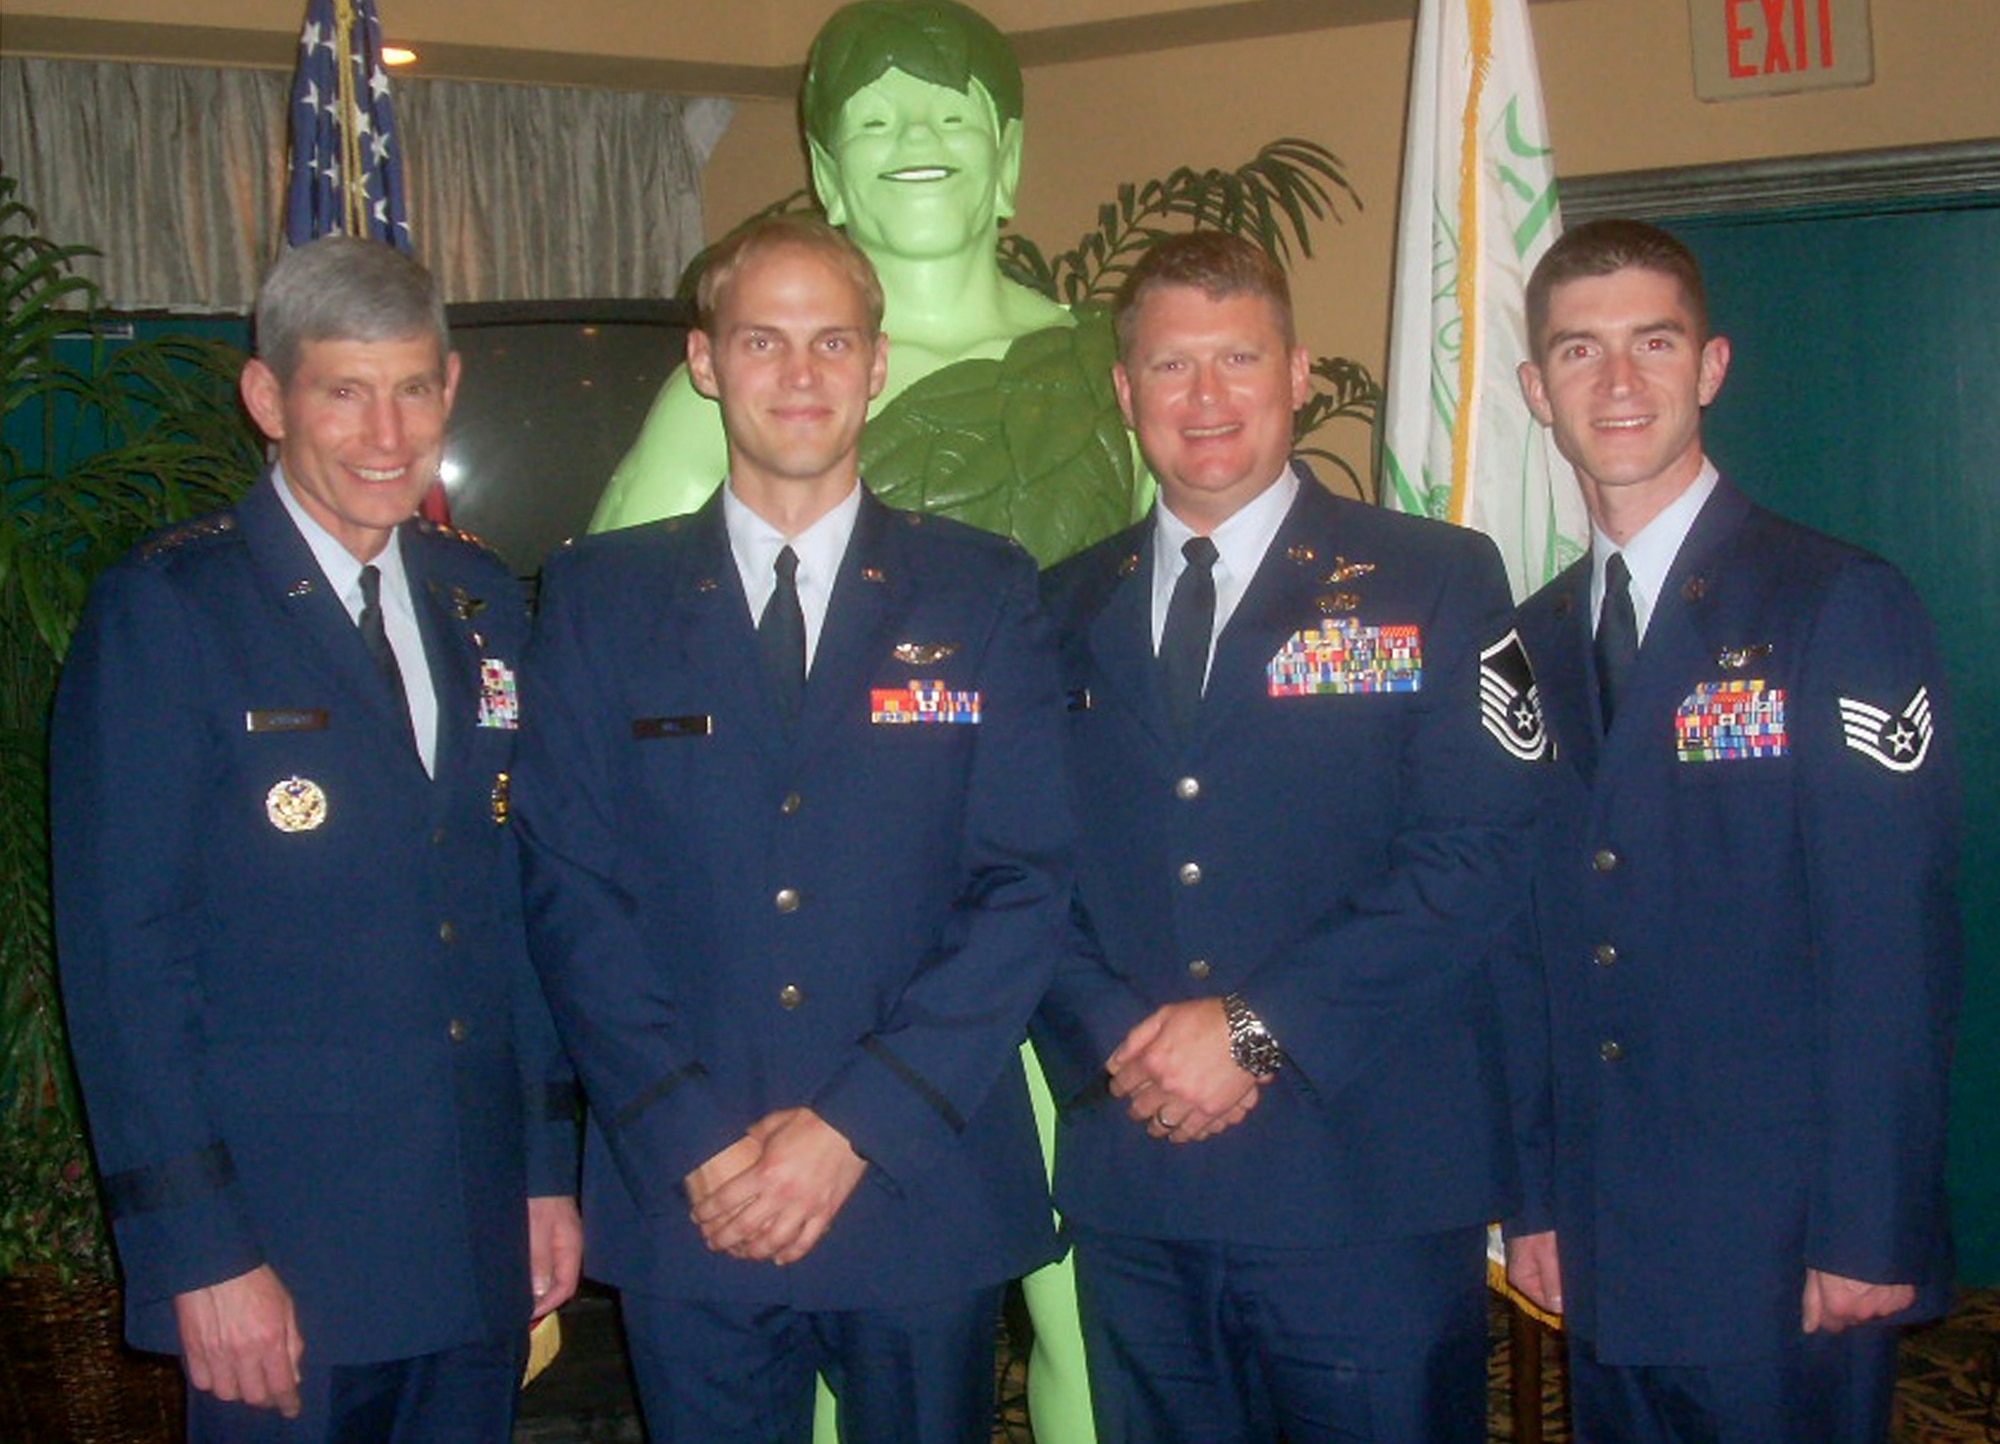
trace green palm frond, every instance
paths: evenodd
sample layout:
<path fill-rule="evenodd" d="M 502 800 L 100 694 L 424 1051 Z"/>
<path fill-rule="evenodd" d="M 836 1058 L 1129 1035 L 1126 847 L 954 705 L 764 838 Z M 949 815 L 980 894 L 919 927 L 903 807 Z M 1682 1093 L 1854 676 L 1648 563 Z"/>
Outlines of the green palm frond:
<path fill-rule="evenodd" d="M 1251 160 L 1233 170 L 1179 167 L 1160 179 L 1120 185 L 1115 200 L 1100 207 L 1097 226 L 1073 247 L 1050 258 L 1026 238 L 1010 232 L 1000 241 L 1000 263 L 1009 278 L 1069 305 L 1108 299 L 1141 253 L 1158 238 L 1181 229 L 1222 230 L 1254 241 L 1281 263 L 1289 263 L 1294 251 L 1310 257 L 1312 227 L 1325 220 L 1339 220 L 1342 201 L 1358 210 L 1362 205 L 1337 156 L 1316 142 L 1288 137 L 1265 144 Z"/>

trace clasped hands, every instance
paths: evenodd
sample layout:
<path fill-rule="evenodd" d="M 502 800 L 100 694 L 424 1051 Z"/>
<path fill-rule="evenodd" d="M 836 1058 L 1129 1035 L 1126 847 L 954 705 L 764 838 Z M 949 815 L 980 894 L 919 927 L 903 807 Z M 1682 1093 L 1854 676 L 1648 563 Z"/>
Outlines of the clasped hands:
<path fill-rule="evenodd" d="M 808 1107 L 777 1110 L 752 1125 L 743 1136 L 689 1173 L 684 1181 L 692 1217 L 709 1249 L 740 1259 L 786 1265 L 802 1260 L 821 1241 L 869 1166 L 843 1135 Z"/>
<path fill-rule="evenodd" d="M 1258 1102 L 1264 1082 L 1235 1063 L 1225 1009 L 1221 998 L 1206 998 L 1165 1005 L 1133 1027 L 1106 1063 L 1112 1095 L 1126 1101 L 1130 1117 L 1144 1124 L 1150 1136 L 1183 1145 L 1204 1140 L 1242 1122 Z"/>

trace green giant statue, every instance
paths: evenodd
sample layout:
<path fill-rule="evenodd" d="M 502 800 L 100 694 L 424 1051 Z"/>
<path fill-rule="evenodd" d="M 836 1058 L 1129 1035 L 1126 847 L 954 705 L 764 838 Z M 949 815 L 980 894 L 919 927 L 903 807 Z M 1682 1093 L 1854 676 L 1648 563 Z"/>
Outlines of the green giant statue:
<path fill-rule="evenodd" d="M 1140 517 L 1151 502 L 1152 486 L 1137 463 L 1109 380 L 1116 349 L 1107 318 L 1095 313 L 1074 317 L 1057 303 L 1004 277 L 996 260 L 998 225 L 1013 213 L 1022 156 L 1022 79 L 1010 45 L 984 17 L 952 0 L 863 0 L 835 12 L 812 46 L 801 104 L 816 191 L 830 220 L 846 229 L 868 254 L 884 284 L 890 375 L 864 435 L 862 469 L 872 489 L 894 504 L 952 516 L 1017 538 L 1046 566 Z M 682 369 L 671 377 L 599 505 L 592 529 L 601 530 L 694 511 L 721 481 L 727 458 L 718 408 L 696 392 Z"/>

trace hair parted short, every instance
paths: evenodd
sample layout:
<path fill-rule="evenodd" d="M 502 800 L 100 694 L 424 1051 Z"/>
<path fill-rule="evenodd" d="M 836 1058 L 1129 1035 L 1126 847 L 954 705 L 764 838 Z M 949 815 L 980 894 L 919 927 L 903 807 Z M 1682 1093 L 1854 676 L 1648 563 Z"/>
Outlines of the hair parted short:
<path fill-rule="evenodd" d="M 306 343 L 322 341 L 383 342 L 435 337 L 441 365 L 451 348 L 442 290 L 426 267 L 384 242 L 335 233 L 285 252 L 259 289 L 255 310 L 255 351 L 283 385 L 292 381 Z"/>
<path fill-rule="evenodd" d="M 1170 287 L 1197 288 L 1214 301 L 1245 294 L 1261 297 L 1272 305 L 1280 320 L 1287 349 L 1297 344 L 1289 283 L 1282 267 L 1260 247 L 1235 235 L 1216 231 L 1195 231 L 1168 236 L 1154 243 L 1126 275 L 1114 298 L 1113 311 L 1121 361 L 1127 359 L 1135 340 L 1138 310 L 1152 290 Z"/>
<path fill-rule="evenodd" d="M 784 249 L 798 249 L 825 256 L 845 275 L 862 298 L 871 336 L 880 334 L 885 302 L 880 280 L 869 258 L 846 234 L 816 215 L 790 211 L 756 217 L 733 230 L 709 253 L 696 288 L 697 327 L 713 338 L 715 317 L 738 273 L 752 260 Z"/>
<path fill-rule="evenodd" d="M 1545 352 L 1551 296 L 1558 287 L 1575 280 L 1608 276 L 1625 269 L 1648 270 L 1676 280 L 1696 328 L 1695 341 L 1706 342 L 1711 331 L 1707 295 L 1699 263 L 1686 245 L 1665 231 L 1636 219 L 1608 218 L 1583 223 L 1560 236 L 1536 265 L 1525 288 L 1525 312 L 1532 359 L 1539 361 Z"/>

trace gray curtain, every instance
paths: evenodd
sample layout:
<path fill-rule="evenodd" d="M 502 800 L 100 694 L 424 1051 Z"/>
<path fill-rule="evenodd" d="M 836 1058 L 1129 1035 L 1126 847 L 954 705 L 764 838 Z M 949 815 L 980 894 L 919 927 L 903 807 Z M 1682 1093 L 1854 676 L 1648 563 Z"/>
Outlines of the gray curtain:
<path fill-rule="evenodd" d="M 416 252 L 440 276 L 453 302 L 670 295 L 680 271 L 703 243 L 699 170 L 729 117 L 727 102 L 631 93 L 400 78 L 394 88 Z M 0 57 L 0 166 L 19 182 L 18 198 L 39 212 L 44 234 L 104 252 L 80 267 L 120 309 L 247 310 L 260 277 L 282 242 L 289 76 L 275 72 Z"/>

